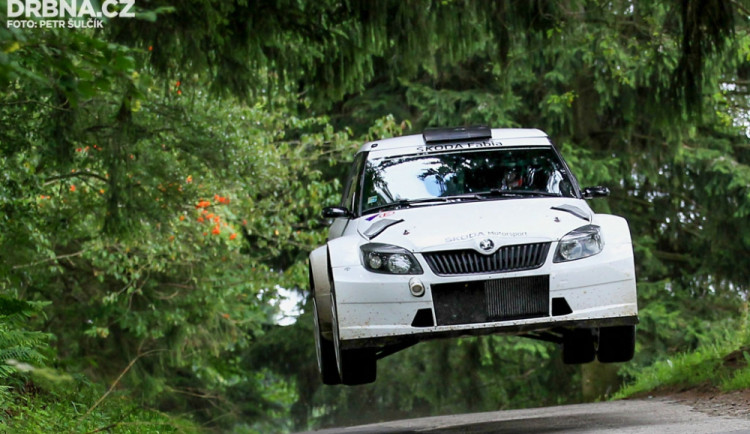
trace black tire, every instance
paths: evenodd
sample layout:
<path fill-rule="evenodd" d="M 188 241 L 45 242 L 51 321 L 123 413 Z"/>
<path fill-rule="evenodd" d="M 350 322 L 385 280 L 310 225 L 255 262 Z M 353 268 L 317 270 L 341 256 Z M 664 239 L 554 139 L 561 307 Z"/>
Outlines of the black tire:
<path fill-rule="evenodd" d="M 572 329 L 563 333 L 563 362 L 566 364 L 582 364 L 592 362 L 595 358 L 596 353 L 592 331 L 589 329 Z"/>
<path fill-rule="evenodd" d="M 371 383 L 376 380 L 377 368 L 377 360 L 373 351 L 365 349 L 341 349 L 339 335 L 338 319 L 333 284 L 331 284 L 331 300 L 333 341 L 332 343 L 338 368 L 338 374 L 342 384 L 353 386 Z"/>
<path fill-rule="evenodd" d="M 599 342 L 597 352 L 597 358 L 602 363 L 614 363 L 630 361 L 634 356 L 636 336 L 636 328 L 633 324 L 632 326 L 625 326 L 603 327 L 599 329 Z"/>
<path fill-rule="evenodd" d="M 328 385 L 336 385 L 341 383 L 340 377 L 337 368 L 335 352 L 332 341 L 323 337 L 322 334 L 317 303 L 315 299 L 315 291 L 313 277 L 311 268 L 309 268 L 309 283 L 312 296 L 314 321 L 314 340 L 316 348 L 316 355 L 318 368 L 323 384 Z"/>
<path fill-rule="evenodd" d="M 319 372 L 321 376 L 321 381 L 326 385 L 335 385 L 342 384 L 337 367 L 335 350 L 332 341 L 325 338 L 321 334 L 317 308 L 316 303 L 313 296 L 315 338 L 316 352 Z"/>
<path fill-rule="evenodd" d="M 342 364 L 342 383 L 346 385 L 359 385 L 372 383 L 376 380 L 377 372 L 377 363 L 375 355 L 373 351 L 365 349 L 351 349 L 349 350 L 341 350 Z"/>

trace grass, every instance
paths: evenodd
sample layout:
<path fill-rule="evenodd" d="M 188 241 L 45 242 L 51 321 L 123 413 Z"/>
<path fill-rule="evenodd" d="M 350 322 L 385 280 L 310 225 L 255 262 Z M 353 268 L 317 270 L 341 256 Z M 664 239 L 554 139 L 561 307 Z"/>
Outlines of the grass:
<path fill-rule="evenodd" d="M 619 399 L 663 392 L 673 392 L 706 387 L 725 392 L 750 388 L 750 330 L 747 319 L 743 318 L 743 326 L 735 328 L 727 326 L 718 340 L 702 344 L 694 351 L 677 354 L 644 368 L 635 374 L 635 379 L 615 394 L 612 399 Z"/>
<path fill-rule="evenodd" d="M 41 387 L 31 381 L 11 392 L 6 391 L 0 398 L 0 432 L 37 433 L 48 432 L 71 433 L 92 433 L 99 432 L 132 433 L 156 432 L 163 433 L 195 433 L 203 431 L 198 425 L 187 419 L 144 407 L 135 402 L 125 394 L 111 393 L 106 400 L 100 400 L 106 391 L 104 387 L 81 379 L 70 380 L 52 387 Z"/>

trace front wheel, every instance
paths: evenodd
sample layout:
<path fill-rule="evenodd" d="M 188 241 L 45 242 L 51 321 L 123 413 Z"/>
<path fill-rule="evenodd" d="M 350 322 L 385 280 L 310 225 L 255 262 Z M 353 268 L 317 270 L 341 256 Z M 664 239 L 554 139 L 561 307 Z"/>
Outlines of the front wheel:
<path fill-rule="evenodd" d="M 635 349 L 636 328 L 633 324 L 632 326 L 625 326 L 603 327 L 599 329 L 599 343 L 597 353 L 598 360 L 602 363 L 606 363 L 627 362 L 633 358 Z"/>
<path fill-rule="evenodd" d="M 349 350 L 341 350 L 342 364 L 342 371 L 341 373 L 342 383 L 346 385 L 359 385 L 372 383 L 376 380 L 377 368 L 377 364 L 375 355 L 373 351 L 365 349 L 351 349 Z"/>
<path fill-rule="evenodd" d="M 595 357 L 595 350 L 593 334 L 591 329 L 572 329 L 564 332 L 563 337 L 563 362 L 566 364 L 580 364 L 592 362 Z"/>
<path fill-rule="evenodd" d="M 321 335 L 320 324 L 317 306 L 313 295 L 314 325 L 314 333 L 318 366 L 322 382 L 327 385 L 336 385 L 342 383 L 337 369 L 336 356 L 333 342 L 325 338 Z"/>
<path fill-rule="evenodd" d="M 331 300 L 332 318 L 333 346 L 338 369 L 338 374 L 343 384 L 348 385 L 359 385 L 371 383 L 376 380 L 377 370 L 377 359 L 374 351 L 367 349 L 342 349 L 340 344 L 338 320 L 334 294 L 332 284 L 331 289 Z"/>

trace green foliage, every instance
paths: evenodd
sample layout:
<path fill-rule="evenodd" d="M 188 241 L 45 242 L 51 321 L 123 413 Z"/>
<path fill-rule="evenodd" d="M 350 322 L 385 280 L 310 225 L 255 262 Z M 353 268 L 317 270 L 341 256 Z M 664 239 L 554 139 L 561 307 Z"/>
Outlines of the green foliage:
<path fill-rule="evenodd" d="M 260 97 L 251 105 L 210 97 L 199 80 L 182 82 L 153 75 L 140 50 L 112 43 L 88 32 L 50 31 L 16 35 L 15 63 L 3 69 L 6 90 L 0 98 L 0 114 L 8 123 L 1 133 L 0 166 L 6 175 L 0 182 L 4 226 L 0 231 L 0 294 L 12 294 L 20 300 L 3 297 L 2 310 L 17 310 L 31 304 L 25 300 L 47 300 L 49 305 L 46 319 L 37 318 L 31 326 L 55 333 L 56 362 L 64 370 L 89 373 L 93 380 L 108 382 L 124 372 L 121 384 L 139 404 L 195 413 L 206 421 L 221 415 L 214 423 L 229 424 L 242 417 L 258 417 L 265 403 L 281 399 L 275 389 L 265 392 L 265 376 L 242 370 L 236 353 L 246 348 L 273 321 L 276 287 L 299 288 L 307 281 L 304 259 L 311 246 L 322 242 L 319 217 L 322 206 L 335 200 L 336 183 L 323 179 L 342 153 L 356 147 L 346 131 L 334 131 L 324 117 L 297 117 L 284 96 Z M 10 317 L 0 330 L 1 356 L 35 364 L 40 375 L 44 361 L 37 347 L 46 347 L 47 333 L 22 330 L 16 319 Z M 239 403 L 225 398 L 236 388 L 245 392 Z M 0 368 L 4 379 L 14 368 L 3 363 Z"/>
<path fill-rule="evenodd" d="M 750 370 L 746 366 L 743 368 L 735 371 L 730 377 L 721 381 L 720 388 L 724 391 L 745 390 L 750 388 Z M 750 357 L 746 347 L 738 350 L 742 356 L 742 360 L 745 365 L 750 361 Z"/>
<path fill-rule="evenodd" d="M 80 378 L 66 382 L 64 385 L 43 389 L 31 383 L 11 401 L 1 402 L 3 410 L 0 420 L 8 432 L 92 432 L 96 430 L 124 433 L 163 432 L 196 433 L 204 431 L 201 427 L 188 419 L 158 411 L 144 408 L 120 392 L 104 401 L 91 412 L 92 407 L 104 392 L 103 388 Z"/>
<path fill-rule="evenodd" d="M 44 302 L 28 302 L 0 293 L 0 382 L 0 420 L 7 428 L 14 429 L 18 416 L 26 413 L 29 401 L 36 405 L 40 402 L 33 399 L 33 395 L 40 391 L 38 384 L 44 384 L 56 388 L 62 383 L 69 381 L 70 377 L 49 368 L 44 367 L 50 357 L 49 342 L 53 335 L 29 329 L 29 325 L 34 318 L 40 315 L 43 307 L 49 304 Z"/>
<path fill-rule="evenodd" d="M 696 349 L 689 352 L 674 353 L 647 367 L 632 370 L 634 379 L 615 395 L 615 399 L 673 390 L 685 390 L 693 387 L 710 385 L 726 391 L 747 388 L 750 374 L 748 346 L 750 342 L 750 334 L 748 330 L 747 305 L 741 319 L 734 319 L 707 332 Z"/>
<path fill-rule="evenodd" d="M 51 334 L 28 329 L 29 319 L 39 314 L 43 306 L 47 304 L 38 302 L 34 303 L 21 300 L 4 294 L 0 294 L 0 380 L 3 384 L 0 388 L 0 404 L 10 398 L 10 392 L 22 387 L 26 379 L 24 373 L 36 366 L 42 366 L 46 360 L 47 347 Z"/>
<path fill-rule="evenodd" d="M 636 360 L 620 372 L 630 379 L 655 360 L 673 360 L 680 381 L 706 377 L 700 371 L 717 366 L 711 341 L 736 343 L 729 335 L 750 284 L 750 190 L 750 150 L 747 146 L 748 80 L 750 76 L 750 24 L 745 3 L 722 1 L 601 2 L 584 0 L 569 2 L 387 1 L 175 2 L 156 0 L 139 3 L 139 19 L 110 20 L 103 31 L 0 29 L 0 318 L 0 361 L 13 358 L 15 364 L 0 363 L 0 379 L 15 388 L 0 394 L 20 430 L 93 430 L 115 424 L 117 429 L 192 430 L 195 426 L 149 408 L 188 413 L 205 424 L 247 432 L 282 431 L 357 421 L 580 401 L 581 372 L 561 365 L 556 347 L 516 338 L 489 337 L 425 343 L 381 361 L 379 383 L 361 388 L 322 388 L 316 374 L 309 309 L 295 326 L 274 326 L 279 287 L 306 292 L 306 253 L 326 240 L 320 209 L 337 202 L 346 163 L 361 142 L 440 125 L 484 124 L 543 128 L 551 135 L 584 185 L 606 184 L 613 196 L 592 204 L 598 211 L 623 215 L 629 220 L 635 248 L 641 312 Z M 86 373 L 92 384 L 79 379 L 69 396 L 59 391 L 68 374 Z M 728 389 L 746 384 L 746 372 L 721 379 Z M 118 389 L 85 415 L 116 379 Z M 699 352 L 677 363 L 673 353 L 697 348 Z M 30 379 L 40 393 L 23 389 Z"/>
<path fill-rule="evenodd" d="M 688 353 L 684 353 L 655 364 L 647 368 L 638 376 L 635 384 L 627 386 L 614 397 L 615 399 L 622 398 L 635 394 L 641 394 L 662 387 L 666 388 L 670 386 L 682 389 L 686 389 L 701 385 L 711 380 L 720 380 L 728 374 L 722 369 L 721 360 L 715 349 L 706 349 Z"/>

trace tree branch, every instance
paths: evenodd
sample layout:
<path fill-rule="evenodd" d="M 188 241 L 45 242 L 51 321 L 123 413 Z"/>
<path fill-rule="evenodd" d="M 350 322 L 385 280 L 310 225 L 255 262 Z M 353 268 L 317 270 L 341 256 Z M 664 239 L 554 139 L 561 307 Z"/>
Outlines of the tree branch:
<path fill-rule="evenodd" d="M 58 175 L 45 179 L 44 185 L 48 185 L 62 179 L 77 177 L 90 177 L 98 179 L 104 182 L 110 182 L 107 178 L 95 173 L 91 172 L 83 171 L 78 172 L 74 172 L 69 174 Z"/>
<path fill-rule="evenodd" d="M 671 261 L 684 262 L 691 262 L 691 256 L 684 254 L 669 252 L 662 251 L 656 250 L 658 251 L 654 251 L 654 256 L 660 259 Z"/>
<path fill-rule="evenodd" d="M 160 349 L 150 350 L 145 352 L 141 352 L 141 348 L 144 342 L 142 342 L 138 349 L 138 353 L 135 358 L 133 358 L 111 385 L 107 391 L 107 392 L 102 395 L 87 411 L 79 420 L 79 424 L 84 419 L 102 402 L 103 402 L 119 383 L 123 377 L 127 374 L 132 367 L 140 358 L 157 352 L 166 351 L 165 349 Z"/>
<path fill-rule="evenodd" d="M 81 251 L 73 253 L 59 256 L 55 257 L 33 262 L 28 264 L 16 265 L 11 268 L 13 269 L 19 269 L 31 267 L 37 265 L 48 262 L 57 261 L 59 260 L 82 255 L 86 251 Z"/>
<path fill-rule="evenodd" d="M 39 105 L 56 110 L 66 111 L 70 111 L 70 108 L 66 108 L 63 106 L 55 106 L 41 101 L 31 100 L 24 100 L 22 101 L 16 101 L 4 102 L 0 103 L 0 105 L 16 105 L 35 104 Z"/>
<path fill-rule="evenodd" d="M 739 9 L 737 10 L 739 10 L 745 14 L 745 15 L 750 16 L 750 9 L 746 8 L 737 1 L 735 0 L 731 0 L 731 3 Z"/>

